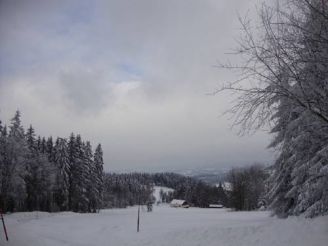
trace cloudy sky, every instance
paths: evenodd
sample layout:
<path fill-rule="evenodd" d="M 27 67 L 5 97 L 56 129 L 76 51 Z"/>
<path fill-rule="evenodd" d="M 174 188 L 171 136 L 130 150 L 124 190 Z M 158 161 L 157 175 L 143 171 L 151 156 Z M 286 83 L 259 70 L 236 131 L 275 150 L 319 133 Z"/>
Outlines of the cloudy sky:
<path fill-rule="evenodd" d="M 233 97 L 228 93 L 212 96 L 207 96 L 226 81 L 235 78 L 231 72 L 217 69 L 213 65 L 230 58 L 225 54 L 236 47 L 236 40 L 241 33 L 237 14 L 254 16 L 256 1 L 234 0 L 106 0 L 100 1 L 84 0 L 62 1 L 28 0 L 0 0 L 0 119 L 8 123 L 17 108 L 21 111 L 24 126 L 32 124 L 41 136 L 67 136 L 72 132 L 79 133 L 95 145 L 99 142 L 103 145 L 106 170 L 117 171 L 155 171 L 214 166 L 219 167 L 248 164 L 254 162 L 271 162 L 272 152 L 266 149 L 271 137 L 264 132 L 242 137 L 237 136 L 238 129 L 231 129 L 231 119 L 221 114 L 231 106 Z"/>

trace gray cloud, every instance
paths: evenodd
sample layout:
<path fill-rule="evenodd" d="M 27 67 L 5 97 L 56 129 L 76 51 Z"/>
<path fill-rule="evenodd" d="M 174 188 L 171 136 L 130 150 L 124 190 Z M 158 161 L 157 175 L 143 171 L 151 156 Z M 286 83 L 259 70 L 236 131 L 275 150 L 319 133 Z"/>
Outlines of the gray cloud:
<path fill-rule="evenodd" d="M 90 71 L 73 71 L 75 73 L 65 72 L 60 75 L 60 83 L 64 92 L 65 101 L 68 107 L 73 107 L 72 110 L 76 110 L 78 113 L 85 112 L 92 115 L 92 112 L 98 112 L 104 107 L 106 107 L 106 101 L 109 91 L 108 81 L 105 80 L 100 72 Z"/>
<path fill-rule="evenodd" d="M 231 0 L 223 1 L 172 1 L 129 0 L 115 1 L 22 1 L 0 1 L 0 119 L 9 119 L 17 108 L 22 110 L 24 124 L 32 123 L 41 135 L 67 136 L 71 131 L 78 132 L 95 144 L 99 142 L 103 143 L 107 170 L 174 169 L 194 166 L 219 165 L 240 165 L 256 161 L 270 161 L 273 154 L 265 149 L 269 141 L 268 134 L 262 133 L 242 138 L 236 136 L 236 132 L 229 129 L 231 123 L 227 117 L 219 117 L 231 104 L 232 96 L 228 94 L 213 97 L 204 95 L 225 81 L 234 78 L 230 72 L 214 69 L 212 65 L 227 58 L 226 52 L 235 47 L 234 38 L 239 35 L 237 13 L 243 14 L 250 10 L 250 14 L 254 14 L 254 1 Z"/>

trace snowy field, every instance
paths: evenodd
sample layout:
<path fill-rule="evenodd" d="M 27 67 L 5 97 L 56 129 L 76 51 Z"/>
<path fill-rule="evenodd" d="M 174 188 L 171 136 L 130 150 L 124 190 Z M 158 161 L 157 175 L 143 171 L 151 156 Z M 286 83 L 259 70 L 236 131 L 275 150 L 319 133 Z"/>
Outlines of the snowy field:
<path fill-rule="evenodd" d="M 127 245 L 136 246 L 169 246 L 232 246 L 237 245 L 258 246 L 283 246 L 326 246 L 328 241 L 328 216 L 322 217 L 312 220 L 308 220 L 300 218 L 290 218 L 286 220 L 282 220 L 270 217 L 267 212 L 229 212 L 225 210 L 192 208 L 186 209 L 163 206 L 155 206 L 153 212 L 149 213 L 142 209 L 140 233 L 136 233 L 137 207 L 122 209 L 103 210 L 98 214 L 79 214 L 68 212 L 50 214 L 41 212 L 17 213 L 5 216 L 9 234 L 9 243 L 5 242 L 3 233 L 1 230 L 0 245 L 31 246 L 121 246 Z"/>

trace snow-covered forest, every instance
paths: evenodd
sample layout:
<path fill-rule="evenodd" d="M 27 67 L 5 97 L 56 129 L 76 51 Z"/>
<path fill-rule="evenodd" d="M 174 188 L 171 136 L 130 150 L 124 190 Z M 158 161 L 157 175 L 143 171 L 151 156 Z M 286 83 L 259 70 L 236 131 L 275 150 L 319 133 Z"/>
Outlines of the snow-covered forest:
<path fill-rule="evenodd" d="M 32 211 L 36 210 L 47 211 L 65 211 L 67 210 L 79 212 L 97 212 L 102 206 L 103 184 L 103 153 L 100 143 L 93 153 L 91 145 L 89 141 L 83 141 L 80 135 L 71 134 L 68 138 L 59 138 L 55 139 L 36 136 L 34 128 L 31 125 L 26 131 L 21 123 L 21 116 L 19 111 L 17 111 L 11 121 L 9 126 L 0 124 L 0 205 L 3 211 Z"/>
<path fill-rule="evenodd" d="M 37 136 L 32 126 L 25 131 L 21 121 L 21 116 L 18 110 L 11 120 L 9 127 L 0 125 L 1 140 L 0 165 L 1 175 L 0 198 L 1 206 L 5 212 L 32 211 L 36 210 L 52 212 L 59 211 L 96 212 L 103 208 L 124 207 L 142 204 L 153 203 L 153 191 L 154 185 L 164 186 L 174 189 L 171 195 L 163 200 L 169 202 L 174 198 L 184 199 L 195 206 L 200 207 L 207 207 L 211 203 L 220 202 L 228 206 L 227 196 L 221 187 L 214 187 L 196 179 L 173 173 L 156 173 L 152 174 L 142 173 L 119 174 L 103 172 L 103 153 L 100 143 L 93 153 L 91 145 L 89 141 L 84 142 L 79 134 L 71 134 L 68 139 L 62 138 L 53 139 Z"/>
<path fill-rule="evenodd" d="M 0 201 L 3 211 L 58 211 L 95 212 L 104 207 L 123 207 L 152 201 L 152 186 L 161 185 L 175 189 L 171 198 L 184 199 L 195 206 L 206 207 L 211 203 L 219 202 L 239 210 L 250 210 L 258 208 L 260 202 L 268 206 L 277 215 L 283 217 L 303 214 L 307 217 L 314 217 L 328 213 L 328 134 L 328 89 L 327 84 L 328 72 L 327 65 L 328 43 L 328 10 L 327 1 L 303 1 L 283 1 L 275 6 L 263 5 L 259 12 L 260 24 L 256 31 L 262 35 L 255 35 L 251 20 L 241 20 L 244 35 L 236 52 L 237 57 L 243 57 L 245 62 L 239 65 L 223 65 L 223 68 L 240 71 L 241 78 L 225 85 L 216 92 L 230 91 L 238 92 L 239 96 L 230 112 L 236 116 L 235 123 L 241 125 L 243 131 L 255 130 L 263 126 L 268 127 L 273 137 L 270 147 L 275 149 L 277 157 L 269 172 L 260 167 L 233 169 L 227 177 L 233 187 L 231 193 L 224 192 L 221 186 L 213 187 L 195 179 L 167 173 L 159 174 L 103 174 L 103 152 L 100 143 L 93 152 L 90 141 L 84 141 L 79 134 L 56 139 L 37 136 L 32 125 L 26 131 L 21 123 L 20 111 L 17 111 L 8 126 L 0 124 Z"/>
<path fill-rule="evenodd" d="M 174 192 L 167 194 L 162 194 L 162 199 L 165 203 L 169 203 L 173 199 L 181 199 L 185 200 L 190 204 L 197 207 L 207 207 L 212 203 L 220 203 L 228 207 L 228 198 L 226 193 L 221 186 L 217 187 L 209 185 L 196 179 L 173 173 L 156 173 L 152 174 L 146 173 L 134 173 L 124 174 L 106 173 L 104 177 L 104 207 L 108 208 L 113 207 L 124 207 L 141 204 L 154 203 L 153 190 L 155 185 L 172 188 Z"/>

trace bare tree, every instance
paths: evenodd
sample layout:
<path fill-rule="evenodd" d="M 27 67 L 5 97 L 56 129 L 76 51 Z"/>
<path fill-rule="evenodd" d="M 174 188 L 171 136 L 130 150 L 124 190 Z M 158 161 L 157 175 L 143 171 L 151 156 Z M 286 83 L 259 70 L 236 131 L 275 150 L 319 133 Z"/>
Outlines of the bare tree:
<path fill-rule="evenodd" d="M 229 195 L 230 205 L 237 210 L 253 210 L 259 207 L 261 199 L 265 190 L 265 180 L 267 176 L 263 166 L 255 164 L 251 166 L 243 168 L 233 168 L 228 174 L 228 179 L 232 186 L 232 189 Z"/>
<path fill-rule="evenodd" d="M 278 101 L 282 98 L 286 98 L 296 105 L 306 109 L 312 114 L 328 125 L 328 116 L 327 87 L 319 84 L 326 79 L 328 56 L 323 50 L 327 50 L 328 42 L 327 30 L 328 14 L 328 6 L 326 0 L 304 0 L 296 1 L 290 0 L 284 2 L 283 6 L 279 2 L 273 7 L 263 4 L 259 12 L 261 23 L 255 28 L 251 26 L 251 20 L 239 18 L 244 35 L 240 39 L 238 49 L 233 53 L 243 59 L 243 63 L 234 65 L 230 63 L 219 65 L 224 68 L 238 71 L 241 75 L 238 80 L 228 83 L 213 93 L 218 93 L 224 90 L 229 90 L 240 93 L 237 102 L 230 110 L 236 117 L 235 123 L 242 125 L 244 130 L 257 129 L 269 121 L 276 111 Z M 254 29 L 261 34 L 256 35 Z M 314 80 L 318 81 L 314 87 Z"/>

